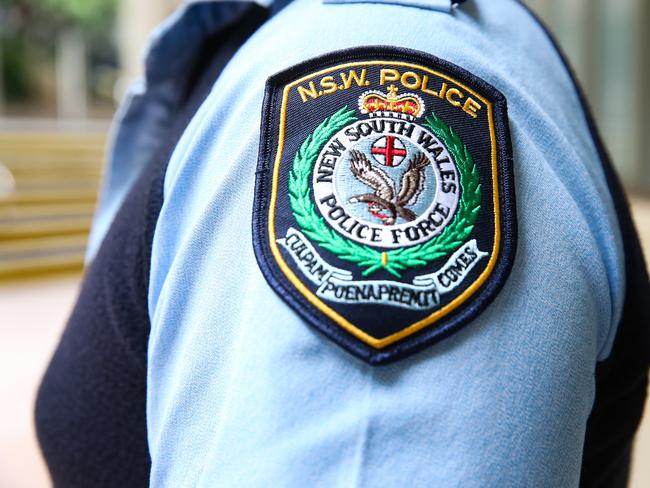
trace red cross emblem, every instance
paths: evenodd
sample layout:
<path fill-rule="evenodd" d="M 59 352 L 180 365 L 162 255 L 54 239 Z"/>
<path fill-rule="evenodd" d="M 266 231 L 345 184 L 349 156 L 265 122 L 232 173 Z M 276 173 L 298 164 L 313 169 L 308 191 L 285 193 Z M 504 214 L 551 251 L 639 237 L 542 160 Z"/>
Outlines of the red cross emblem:
<path fill-rule="evenodd" d="M 407 154 L 405 146 L 399 139 L 394 136 L 384 136 L 374 142 L 371 149 L 371 152 L 374 157 L 380 164 L 390 167 L 398 166 L 403 161 Z"/>

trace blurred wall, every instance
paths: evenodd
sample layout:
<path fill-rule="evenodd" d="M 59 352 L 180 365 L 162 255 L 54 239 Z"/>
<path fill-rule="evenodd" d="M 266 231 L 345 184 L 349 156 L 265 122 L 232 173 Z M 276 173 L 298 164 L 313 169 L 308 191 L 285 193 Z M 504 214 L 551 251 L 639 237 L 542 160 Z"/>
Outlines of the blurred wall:
<path fill-rule="evenodd" d="M 121 0 L 118 8 L 117 27 L 117 41 L 122 79 L 122 85 L 142 76 L 143 67 L 142 58 L 147 39 L 154 28 L 173 12 L 179 2 L 178 0 Z"/>
<path fill-rule="evenodd" d="M 638 190 L 650 191 L 650 98 L 648 90 L 650 83 L 650 1 L 644 0 L 527 0 L 528 4 L 549 24 L 567 53 L 588 96 L 604 138 L 621 175 L 628 187 Z M 552 96 L 552 86 L 548 93 Z"/>

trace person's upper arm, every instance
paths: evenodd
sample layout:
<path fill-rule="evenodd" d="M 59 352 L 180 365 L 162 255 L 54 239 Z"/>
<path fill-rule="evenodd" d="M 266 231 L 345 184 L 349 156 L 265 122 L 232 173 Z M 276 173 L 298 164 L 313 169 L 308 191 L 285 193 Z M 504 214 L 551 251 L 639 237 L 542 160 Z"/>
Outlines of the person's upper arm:
<path fill-rule="evenodd" d="M 595 362 L 608 356 L 625 295 L 619 226 L 597 153 L 571 80 L 542 32 L 520 5 L 510 0 L 471 1 L 448 13 L 399 4 L 323 4 L 314 0 L 299 0 L 271 20 L 244 45 L 226 68 L 174 152 L 165 177 L 163 203 L 154 236 L 149 294 L 151 329 L 148 357 L 147 412 L 153 486 L 438 486 L 451 487 L 578 486 L 586 421 L 593 405 Z M 460 330 L 414 354 L 383 366 L 369 366 L 311 327 L 270 285 L 256 260 L 252 228 L 259 152 L 278 144 L 260 131 L 267 78 L 305 61 L 357 46 L 388 46 L 422 52 L 458 65 L 505 96 L 512 148 L 512 175 L 516 194 L 516 257 L 501 291 Z M 299 148 L 305 139 L 298 119 L 287 134 Z"/>

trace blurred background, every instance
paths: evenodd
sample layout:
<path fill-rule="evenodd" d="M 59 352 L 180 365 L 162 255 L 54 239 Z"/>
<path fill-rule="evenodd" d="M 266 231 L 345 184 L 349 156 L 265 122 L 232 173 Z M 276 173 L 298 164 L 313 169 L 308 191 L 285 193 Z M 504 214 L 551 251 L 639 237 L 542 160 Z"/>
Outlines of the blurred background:
<path fill-rule="evenodd" d="M 149 31 L 176 8 L 176 0 L 0 0 L 0 372 L 0 487 L 47 487 L 49 481 L 35 441 L 31 415 L 36 388 L 76 297 L 82 270 L 85 244 L 95 204 L 110 120 L 129 83 L 141 76 L 141 55 Z M 650 1 L 640 0 L 529 0 L 529 4 L 548 22 L 569 55 L 591 101 L 597 120 L 620 174 L 631 195 L 635 216 L 646 247 L 646 255 L 650 255 L 650 158 Z M 646 422 L 637 444 L 633 481 L 633 488 L 650 488 L 650 421 Z"/>

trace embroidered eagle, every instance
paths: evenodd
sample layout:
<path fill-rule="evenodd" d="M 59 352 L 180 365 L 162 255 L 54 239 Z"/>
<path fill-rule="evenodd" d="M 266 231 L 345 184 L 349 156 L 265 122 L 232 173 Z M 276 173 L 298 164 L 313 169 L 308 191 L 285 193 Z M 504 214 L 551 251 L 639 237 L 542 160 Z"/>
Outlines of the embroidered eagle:
<path fill-rule="evenodd" d="M 415 212 L 405 207 L 414 205 L 417 201 L 424 188 L 426 178 L 425 169 L 431 162 L 423 153 L 418 153 L 409 160 L 407 170 L 402 174 L 399 191 L 396 191 L 396 185 L 392 178 L 380 168 L 372 165 L 371 161 L 360 151 L 352 150 L 350 163 L 352 174 L 359 180 L 374 190 L 374 193 L 368 193 L 354 196 L 348 200 L 352 203 L 367 203 L 371 214 L 381 219 L 384 225 L 394 225 L 398 216 L 409 222 L 416 219 Z"/>

